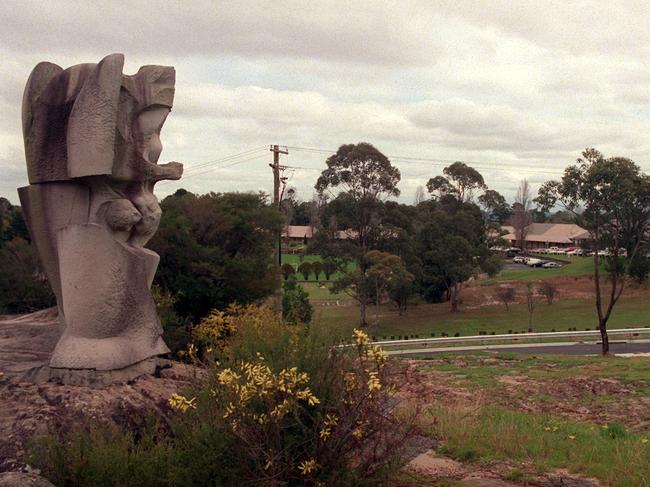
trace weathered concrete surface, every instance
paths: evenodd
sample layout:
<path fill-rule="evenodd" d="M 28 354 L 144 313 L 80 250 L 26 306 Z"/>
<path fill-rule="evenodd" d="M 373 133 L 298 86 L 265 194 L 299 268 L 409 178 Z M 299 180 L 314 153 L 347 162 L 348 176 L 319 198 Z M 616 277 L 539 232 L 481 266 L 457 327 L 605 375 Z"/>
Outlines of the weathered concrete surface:
<path fill-rule="evenodd" d="M 49 362 L 50 355 L 61 335 L 63 328 L 59 323 L 57 308 L 52 308 L 25 315 L 10 315 L 0 316 L 0 371 L 6 375 L 18 375 L 34 368 L 43 366 Z"/>
<path fill-rule="evenodd" d="M 181 178 L 183 165 L 175 161 L 157 164 L 162 149 L 160 131 L 173 106 L 175 71 L 172 66 L 142 66 L 135 75 L 123 75 L 124 58 L 123 54 L 111 54 L 96 64 L 79 64 L 65 69 L 48 62 L 38 64 L 31 73 L 24 92 L 22 108 L 23 133 L 29 185 L 18 190 L 27 225 L 44 270 L 56 296 L 60 322 L 65 327 L 50 359 L 50 367 L 60 369 L 124 370 L 129 367 L 141 368 L 144 360 L 169 352 L 161 337 L 162 331 L 150 291 L 159 258 L 155 253 L 143 248 L 155 233 L 160 221 L 161 211 L 153 191 L 156 181 Z M 57 375 L 71 381 L 69 372 L 61 371 Z"/>

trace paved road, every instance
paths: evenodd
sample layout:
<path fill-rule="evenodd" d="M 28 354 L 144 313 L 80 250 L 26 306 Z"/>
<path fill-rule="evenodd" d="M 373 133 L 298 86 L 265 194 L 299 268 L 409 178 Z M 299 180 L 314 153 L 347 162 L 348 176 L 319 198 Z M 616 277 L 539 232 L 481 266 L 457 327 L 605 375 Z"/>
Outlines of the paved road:
<path fill-rule="evenodd" d="M 460 354 L 481 351 L 504 352 L 512 352 L 530 354 L 555 354 L 578 355 L 590 355 L 601 354 L 601 345 L 597 342 L 559 342 L 544 344 L 525 344 L 485 345 L 458 347 L 446 347 L 403 350 L 387 350 L 390 355 L 408 355 L 429 356 L 442 353 L 451 353 Z M 610 352 L 616 354 L 650 354 L 650 340 L 637 340 L 630 342 L 614 341 L 610 343 Z"/>

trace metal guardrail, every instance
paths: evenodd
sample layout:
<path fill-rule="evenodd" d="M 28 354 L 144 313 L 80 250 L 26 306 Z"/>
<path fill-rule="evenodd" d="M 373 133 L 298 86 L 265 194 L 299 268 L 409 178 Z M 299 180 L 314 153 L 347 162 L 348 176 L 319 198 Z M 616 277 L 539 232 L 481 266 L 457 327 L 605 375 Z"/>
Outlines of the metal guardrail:
<path fill-rule="evenodd" d="M 591 330 L 587 331 L 546 332 L 536 333 L 503 334 L 495 335 L 483 335 L 460 337 L 446 337 L 415 339 L 392 340 L 374 341 L 369 343 L 372 345 L 378 345 L 384 347 L 390 347 L 398 345 L 421 345 L 451 343 L 480 342 L 502 341 L 506 340 L 515 341 L 520 341 L 528 339 L 567 338 L 588 337 L 600 337 L 600 332 L 596 330 Z M 650 335 L 650 328 L 627 328 L 625 329 L 612 329 L 607 331 L 609 336 L 627 335 L 632 337 L 646 334 Z M 356 344 L 342 344 L 340 348 L 354 347 Z"/>

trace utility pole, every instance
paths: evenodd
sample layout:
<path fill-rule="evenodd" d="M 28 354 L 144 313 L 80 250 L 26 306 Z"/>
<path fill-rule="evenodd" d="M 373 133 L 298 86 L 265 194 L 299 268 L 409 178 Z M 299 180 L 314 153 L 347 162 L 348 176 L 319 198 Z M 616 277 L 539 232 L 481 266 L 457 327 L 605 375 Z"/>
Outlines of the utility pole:
<path fill-rule="evenodd" d="M 280 188 L 281 179 L 280 172 L 286 167 L 280 166 L 279 162 L 280 154 L 288 154 L 288 150 L 281 150 L 278 145 L 271 145 L 270 150 L 273 154 L 273 163 L 268 165 L 272 168 L 274 179 L 273 204 L 280 210 L 281 201 Z M 277 311 L 281 314 L 282 312 L 282 297 L 283 299 L 282 284 L 281 257 L 281 238 L 282 228 L 280 228 L 277 238 L 277 245 L 276 249 L 277 257 L 275 260 L 276 274 L 278 281 L 275 296 L 275 306 Z"/>

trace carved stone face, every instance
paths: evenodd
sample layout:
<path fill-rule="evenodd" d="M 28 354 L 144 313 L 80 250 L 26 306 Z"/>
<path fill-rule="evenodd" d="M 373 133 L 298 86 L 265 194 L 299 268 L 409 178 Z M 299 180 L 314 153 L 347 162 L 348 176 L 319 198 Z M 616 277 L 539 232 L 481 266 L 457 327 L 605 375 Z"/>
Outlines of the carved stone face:
<path fill-rule="evenodd" d="M 141 112 L 136 119 L 134 128 L 136 144 L 143 159 L 151 163 L 157 162 L 162 150 L 162 145 L 160 137 L 160 133 L 163 125 L 170 111 L 169 107 L 153 106 Z"/>

